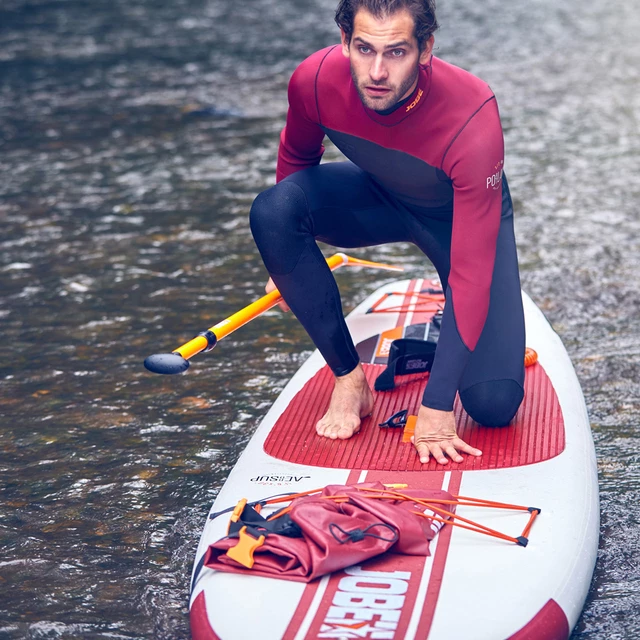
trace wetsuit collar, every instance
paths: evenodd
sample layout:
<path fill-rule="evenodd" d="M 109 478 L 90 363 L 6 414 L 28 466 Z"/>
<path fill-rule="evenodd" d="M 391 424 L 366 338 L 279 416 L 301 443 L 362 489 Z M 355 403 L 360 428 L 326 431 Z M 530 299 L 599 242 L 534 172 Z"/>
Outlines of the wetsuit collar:
<path fill-rule="evenodd" d="M 366 107 L 361 103 L 364 110 L 369 117 L 376 122 L 388 126 L 392 126 L 402 121 L 419 110 L 426 101 L 430 89 L 432 68 L 430 63 L 420 67 L 418 82 L 414 91 L 408 98 L 401 102 L 399 106 L 390 113 L 386 115 L 375 111 Z"/>

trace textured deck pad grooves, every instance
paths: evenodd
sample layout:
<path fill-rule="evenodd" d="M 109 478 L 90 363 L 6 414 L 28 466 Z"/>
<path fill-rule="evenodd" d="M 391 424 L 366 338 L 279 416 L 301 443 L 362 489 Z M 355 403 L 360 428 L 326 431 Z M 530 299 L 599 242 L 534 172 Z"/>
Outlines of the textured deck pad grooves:
<path fill-rule="evenodd" d="M 364 419 L 360 433 L 348 440 L 332 440 L 315 435 L 315 425 L 327 409 L 333 385 L 333 377 L 329 368 L 325 367 L 306 383 L 276 422 L 264 445 L 265 452 L 276 458 L 298 464 L 333 468 L 399 471 L 437 470 L 438 466 L 434 461 L 421 466 L 411 443 L 402 443 L 402 430 L 377 427 L 400 409 L 407 409 L 414 414 L 418 411 L 426 376 L 407 376 L 405 381 L 392 391 L 375 393 L 375 403 L 372 415 Z M 495 469 L 533 464 L 555 457 L 565 449 L 565 438 L 563 418 L 556 394 L 544 370 L 538 363 L 527 369 L 525 380 L 525 398 L 512 423 L 508 427 L 490 428 L 480 426 L 467 415 L 457 399 L 454 407 L 460 438 L 487 453 L 477 459 L 468 455 L 461 464 L 450 463 L 449 468 L 463 470 Z M 384 366 L 364 364 L 365 372 L 371 385 Z"/>

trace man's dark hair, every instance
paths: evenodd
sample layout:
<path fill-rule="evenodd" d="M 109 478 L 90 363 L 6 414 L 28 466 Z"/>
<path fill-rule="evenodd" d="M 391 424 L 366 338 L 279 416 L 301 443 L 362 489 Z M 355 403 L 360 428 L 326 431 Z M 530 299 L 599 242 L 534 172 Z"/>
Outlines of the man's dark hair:
<path fill-rule="evenodd" d="M 415 26 L 414 32 L 420 49 L 424 47 L 426 42 L 438 27 L 435 12 L 435 0 L 340 0 L 335 15 L 335 20 L 337 24 L 345 33 L 349 43 L 353 32 L 354 18 L 359 9 L 364 9 L 378 19 L 384 18 L 392 15 L 405 8 L 413 17 Z"/>

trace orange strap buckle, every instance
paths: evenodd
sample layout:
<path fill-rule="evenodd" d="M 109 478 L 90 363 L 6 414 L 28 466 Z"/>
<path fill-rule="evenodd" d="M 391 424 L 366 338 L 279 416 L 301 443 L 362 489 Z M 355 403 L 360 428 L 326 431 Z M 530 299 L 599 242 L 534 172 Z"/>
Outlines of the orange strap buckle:
<path fill-rule="evenodd" d="M 406 420 L 403 432 L 402 442 L 406 443 L 410 442 L 414 434 L 417 417 L 416 415 L 409 415 Z"/>
<path fill-rule="evenodd" d="M 237 504 L 232 513 L 231 518 L 230 517 L 231 522 L 237 522 L 240 518 L 244 509 L 247 504 L 247 498 L 242 498 Z"/>
<path fill-rule="evenodd" d="M 247 531 L 247 526 L 243 526 L 239 532 L 239 539 L 236 545 L 227 551 L 226 555 L 240 564 L 245 567 L 251 569 L 254 564 L 254 553 L 256 549 L 263 545 L 265 539 L 265 535 L 260 535 L 257 539 Z"/>
<path fill-rule="evenodd" d="M 247 498 L 242 498 L 237 504 L 233 511 L 231 516 L 227 528 L 227 536 L 230 531 L 230 527 L 232 523 L 236 523 L 241 517 L 245 507 L 247 504 Z"/>

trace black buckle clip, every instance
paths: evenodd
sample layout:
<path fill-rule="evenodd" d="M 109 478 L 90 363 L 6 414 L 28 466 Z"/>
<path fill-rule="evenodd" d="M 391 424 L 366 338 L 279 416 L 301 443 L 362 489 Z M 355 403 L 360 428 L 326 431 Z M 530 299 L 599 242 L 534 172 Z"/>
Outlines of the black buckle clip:
<path fill-rule="evenodd" d="M 397 428 L 404 427 L 406 424 L 408 413 L 408 409 L 404 409 L 397 412 L 391 416 L 385 421 L 379 424 L 378 426 L 384 428 Z"/>

